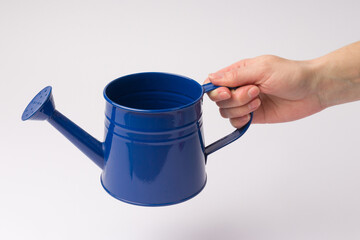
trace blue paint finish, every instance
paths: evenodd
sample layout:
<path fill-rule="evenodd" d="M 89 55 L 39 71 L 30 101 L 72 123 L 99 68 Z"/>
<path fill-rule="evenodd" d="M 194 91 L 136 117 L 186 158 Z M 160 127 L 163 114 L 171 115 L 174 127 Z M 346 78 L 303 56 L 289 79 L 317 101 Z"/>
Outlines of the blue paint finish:
<path fill-rule="evenodd" d="M 104 166 L 104 157 L 103 144 L 94 138 L 74 123 L 66 117 L 56 110 L 54 110 L 52 115 L 47 119 L 49 123 L 65 136 L 69 140 L 79 149 L 87 156 L 97 165 L 101 168 L 105 167 Z"/>
<path fill-rule="evenodd" d="M 53 112 L 55 108 L 55 106 L 51 92 L 52 92 L 52 88 L 51 86 L 47 86 L 38 93 L 31 101 L 25 109 L 22 115 L 21 119 L 24 121 L 29 119 L 34 120 L 46 120 Z"/>
<path fill-rule="evenodd" d="M 91 136 L 55 109 L 50 87 L 43 89 L 30 103 L 23 113 L 22 120 L 33 119 L 46 120 L 57 129 L 102 169 L 101 182 L 106 191 L 114 197 L 125 202 L 145 206 L 161 206 L 175 204 L 189 199 L 196 195 L 204 188 L 207 178 L 205 168 L 207 156 L 242 136 L 248 128 L 251 121 L 246 125 L 205 148 L 202 125 L 202 100 L 204 93 L 218 88 L 210 83 L 202 86 L 192 79 L 173 74 L 149 72 L 129 75 L 117 79 L 109 83 L 104 90 L 104 96 L 106 100 L 105 115 L 105 139 L 103 144 Z"/>

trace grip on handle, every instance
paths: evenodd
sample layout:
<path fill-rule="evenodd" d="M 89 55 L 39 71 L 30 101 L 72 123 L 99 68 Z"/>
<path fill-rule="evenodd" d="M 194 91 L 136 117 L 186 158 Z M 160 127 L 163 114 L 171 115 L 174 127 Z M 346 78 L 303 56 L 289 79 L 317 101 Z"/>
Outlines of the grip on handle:
<path fill-rule="evenodd" d="M 206 156 L 216 151 L 233 142 L 241 137 L 248 129 L 252 121 L 253 115 L 251 112 L 251 116 L 249 122 L 244 126 L 227 135 L 224 137 L 205 147 L 205 154 Z M 216 86 L 211 83 L 208 83 L 203 85 L 204 93 L 214 90 L 220 86 Z"/>

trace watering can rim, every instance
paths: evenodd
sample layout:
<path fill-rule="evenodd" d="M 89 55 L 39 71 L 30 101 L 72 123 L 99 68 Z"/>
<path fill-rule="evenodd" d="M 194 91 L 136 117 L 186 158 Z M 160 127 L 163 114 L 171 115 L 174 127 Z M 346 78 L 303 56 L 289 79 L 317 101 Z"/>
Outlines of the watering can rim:
<path fill-rule="evenodd" d="M 201 100 L 205 92 L 204 86 L 199 83 L 193 79 L 182 75 L 165 72 L 136 72 L 138 73 L 134 73 L 122 76 L 113 80 L 106 85 L 103 91 L 103 95 L 106 101 L 113 106 L 123 110 L 140 113 L 161 113 L 178 111 L 190 107 L 194 105 L 199 101 Z M 184 79 L 189 80 L 189 81 L 194 83 L 198 88 L 199 86 L 199 91 L 201 88 L 201 92 L 197 98 L 191 102 L 187 104 L 182 105 L 178 107 L 171 108 L 157 109 L 141 109 L 128 107 L 117 103 L 112 100 L 107 96 L 106 92 L 109 86 L 115 82 L 120 80 L 126 77 L 129 77 L 139 75 L 146 75 L 148 74 L 159 74 L 175 76 Z"/>

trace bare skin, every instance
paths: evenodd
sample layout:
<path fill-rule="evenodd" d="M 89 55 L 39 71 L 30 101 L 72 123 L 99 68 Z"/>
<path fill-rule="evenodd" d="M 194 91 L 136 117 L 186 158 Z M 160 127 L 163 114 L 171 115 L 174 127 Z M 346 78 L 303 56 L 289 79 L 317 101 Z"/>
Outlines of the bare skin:
<path fill-rule="evenodd" d="M 302 61 L 294 61 L 270 55 L 266 55 L 239 61 L 215 73 L 209 75 L 205 82 L 211 81 L 214 85 L 223 86 L 209 93 L 210 99 L 216 102 L 220 109 L 220 114 L 225 118 L 229 118 L 232 125 L 238 129 L 249 121 L 251 112 L 254 112 L 253 123 L 276 123 L 292 121 L 306 117 L 332 106 L 353 101 L 360 100 L 360 41 L 339 49 L 324 56 L 312 60 Z M 225 87 L 238 87 L 235 91 Z"/>

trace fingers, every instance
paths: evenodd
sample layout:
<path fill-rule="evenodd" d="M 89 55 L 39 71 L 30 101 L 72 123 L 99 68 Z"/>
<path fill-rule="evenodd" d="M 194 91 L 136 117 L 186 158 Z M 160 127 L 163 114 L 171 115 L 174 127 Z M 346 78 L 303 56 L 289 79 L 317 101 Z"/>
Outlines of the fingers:
<path fill-rule="evenodd" d="M 216 102 L 220 109 L 220 114 L 225 118 L 229 118 L 232 125 L 237 128 L 240 128 L 246 124 L 250 119 L 250 113 L 256 110 L 260 107 L 261 103 L 259 96 L 261 90 L 256 85 L 260 83 L 262 79 L 262 72 L 254 64 L 256 59 L 244 59 L 215 73 L 209 75 L 205 82 L 205 83 L 210 82 L 217 86 L 226 86 L 224 87 L 220 87 L 208 93 L 210 99 Z M 225 87 L 238 87 L 234 90 Z"/>
<path fill-rule="evenodd" d="M 261 103 L 259 98 L 260 90 L 257 86 L 253 85 L 246 85 L 231 91 L 228 87 L 220 87 L 208 93 L 210 99 L 216 102 L 220 109 L 219 110 L 222 117 L 230 119 L 230 123 L 236 128 L 240 128 L 246 124 L 250 119 L 250 113 L 258 109 Z M 208 80 L 204 81 L 208 83 Z"/>
<path fill-rule="evenodd" d="M 215 73 L 209 74 L 208 79 L 215 85 L 219 86 L 236 87 L 245 85 L 250 84 L 256 84 L 261 78 L 259 70 L 250 65 L 250 66 L 236 68 L 230 69 L 229 70 L 225 72 L 221 71 Z"/>
<path fill-rule="evenodd" d="M 236 128 L 240 128 L 247 124 L 250 119 L 250 114 L 248 114 L 242 117 L 229 119 L 231 120 L 230 121 L 231 125 L 235 127 Z"/>
<path fill-rule="evenodd" d="M 232 94 L 230 89 L 225 87 L 220 87 L 210 92 L 208 92 L 208 95 L 211 100 L 218 103 L 224 101 L 228 99 L 230 99 Z"/>
<path fill-rule="evenodd" d="M 256 111 L 260 107 L 261 103 L 259 96 L 260 90 L 257 86 L 253 85 L 247 85 L 233 90 L 223 87 L 221 87 L 213 91 L 209 92 L 209 97 L 219 106 L 219 110 L 222 117 L 230 119 L 230 123 L 236 128 L 240 128 L 246 124 L 250 119 L 250 113 Z"/>
<path fill-rule="evenodd" d="M 225 87 L 220 87 L 216 89 L 207 93 L 209 97 L 211 100 L 216 102 L 225 100 L 230 98 L 231 97 L 231 93 L 229 89 Z M 204 84 L 208 83 L 210 82 L 209 78 L 207 78 L 204 82 Z"/>
<path fill-rule="evenodd" d="M 256 98 L 248 104 L 247 105 L 231 108 L 219 108 L 221 116 L 225 118 L 229 118 L 231 124 L 236 128 L 240 128 L 247 124 L 250 119 L 250 113 L 254 111 L 254 118 L 256 118 L 256 110 L 260 107 L 261 103 L 260 99 Z"/>
<path fill-rule="evenodd" d="M 229 119 L 242 117 L 254 111 L 260 106 L 261 102 L 259 98 L 256 98 L 248 104 L 241 106 L 230 108 L 220 108 L 219 110 L 222 117 L 227 118 L 231 118 Z"/>
<path fill-rule="evenodd" d="M 247 86 L 240 87 L 234 90 L 230 90 L 229 88 L 225 87 L 220 87 L 212 91 L 208 92 L 208 96 L 212 101 L 216 102 L 219 107 L 228 108 L 246 104 L 247 103 L 254 98 L 259 95 L 260 91 L 260 90 L 257 86 L 253 85 L 245 85 Z M 204 82 L 206 83 L 209 81 L 207 80 Z"/>
<path fill-rule="evenodd" d="M 230 92 L 230 90 L 227 91 L 225 90 L 220 89 L 221 92 L 217 93 L 216 99 L 215 101 L 220 108 L 229 108 L 241 106 L 247 104 L 252 100 L 259 95 L 260 91 L 260 90 L 257 86 L 253 85 L 245 85 L 247 86 L 240 87 L 236 89 L 231 91 L 231 97 L 226 98 L 219 100 L 225 93 L 223 92 Z"/>

